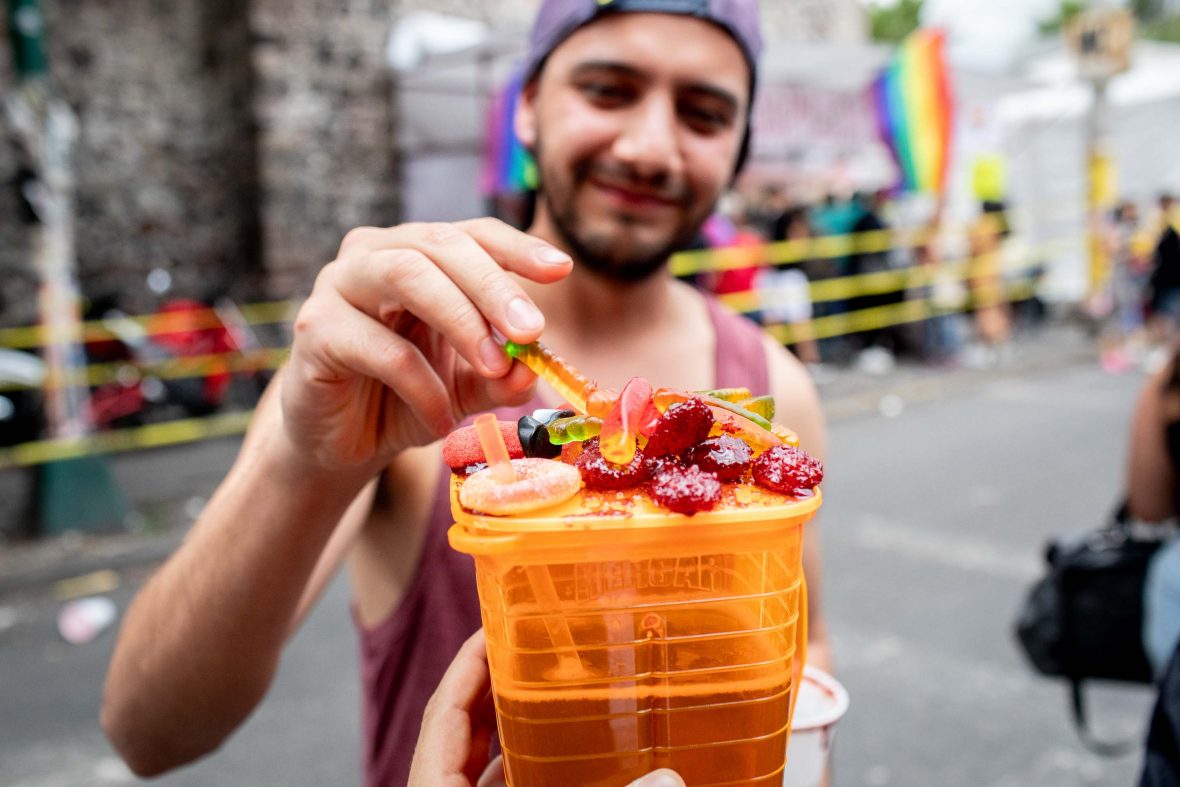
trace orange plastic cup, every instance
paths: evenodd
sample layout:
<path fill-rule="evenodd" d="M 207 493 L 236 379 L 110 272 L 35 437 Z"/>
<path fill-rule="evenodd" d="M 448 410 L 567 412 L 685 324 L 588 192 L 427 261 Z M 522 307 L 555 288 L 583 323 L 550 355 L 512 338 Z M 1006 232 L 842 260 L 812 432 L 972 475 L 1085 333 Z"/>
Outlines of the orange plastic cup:
<path fill-rule="evenodd" d="M 820 494 L 799 501 L 749 487 L 734 487 L 721 508 L 689 517 L 660 510 L 644 496 L 583 492 L 560 506 L 513 517 L 477 516 L 457 504 L 458 479 L 453 480 L 451 546 L 474 557 L 506 775 L 511 787 L 550 785 L 623 785 L 661 766 L 677 770 L 689 785 L 781 785 L 794 699 L 806 653 L 806 592 L 801 563 L 803 526 L 821 505 Z"/>

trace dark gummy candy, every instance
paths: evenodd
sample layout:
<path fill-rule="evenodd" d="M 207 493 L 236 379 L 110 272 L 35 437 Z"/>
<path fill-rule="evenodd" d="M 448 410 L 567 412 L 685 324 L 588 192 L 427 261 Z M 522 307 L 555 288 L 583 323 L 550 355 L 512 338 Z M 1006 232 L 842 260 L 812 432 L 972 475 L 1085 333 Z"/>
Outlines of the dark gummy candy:
<path fill-rule="evenodd" d="M 721 481 L 732 482 L 738 480 L 749 466 L 754 453 L 746 441 L 727 435 L 722 435 L 717 437 L 707 439 L 693 446 L 684 454 L 685 464 L 694 464 L 704 470 L 716 473 Z"/>
<path fill-rule="evenodd" d="M 530 416 L 523 416 L 518 420 L 517 425 L 518 436 L 523 450 L 526 457 L 537 458 L 555 458 L 561 455 L 561 445 L 551 443 L 546 425 L 559 418 L 575 415 L 573 410 L 537 410 Z"/>
<path fill-rule="evenodd" d="M 648 478 L 648 466 L 643 451 L 637 449 L 635 456 L 631 462 L 625 465 L 613 463 L 603 457 L 599 448 L 598 438 L 594 438 L 583 443 L 583 449 L 575 463 L 587 488 L 593 490 L 615 490 L 636 486 Z"/>
<path fill-rule="evenodd" d="M 689 515 L 712 509 L 720 498 L 722 486 L 715 473 L 705 471 L 694 465 L 686 468 L 666 470 L 651 482 L 651 494 L 658 504 L 674 512 Z"/>
<path fill-rule="evenodd" d="M 780 444 L 759 455 L 752 463 L 752 474 L 755 482 L 761 486 L 783 494 L 796 495 L 800 492 L 810 490 L 823 481 L 823 466 L 820 461 L 799 448 Z"/>
<path fill-rule="evenodd" d="M 707 437 L 714 423 L 713 413 L 700 397 L 694 397 L 686 401 L 672 406 L 659 418 L 645 448 L 645 452 L 650 456 L 662 456 L 679 454 Z"/>

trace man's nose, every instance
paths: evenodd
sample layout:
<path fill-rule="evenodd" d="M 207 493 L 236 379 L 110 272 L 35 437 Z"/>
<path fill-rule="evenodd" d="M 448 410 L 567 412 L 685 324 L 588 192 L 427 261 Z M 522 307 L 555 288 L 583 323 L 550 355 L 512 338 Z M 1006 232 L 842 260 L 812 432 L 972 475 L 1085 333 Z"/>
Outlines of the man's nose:
<path fill-rule="evenodd" d="M 669 97 L 650 96 L 633 107 L 625 119 L 623 127 L 615 141 L 613 152 L 616 158 L 632 167 L 638 175 L 649 177 L 679 173 L 682 165 L 677 119 L 674 103 Z"/>

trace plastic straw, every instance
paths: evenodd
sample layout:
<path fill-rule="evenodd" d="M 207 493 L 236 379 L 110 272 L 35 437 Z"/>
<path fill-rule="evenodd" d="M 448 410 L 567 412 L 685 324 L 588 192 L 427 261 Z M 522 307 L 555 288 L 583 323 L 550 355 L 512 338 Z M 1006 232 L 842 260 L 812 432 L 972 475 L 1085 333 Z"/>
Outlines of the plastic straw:
<path fill-rule="evenodd" d="M 474 422 L 476 433 L 494 478 L 499 484 L 511 483 L 517 480 L 504 439 L 495 416 L 489 412 L 477 417 Z M 587 672 L 577 654 L 576 646 L 566 620 L 559 614 L 547 614 L 542 617 L 548 633 L 557 651 L 558 663 L 557 678 L 570 679 L 585 676 Z M 560 611 L 560 600 L 548 568 L 542 565 L 526 566 L 526 572 L 537 601 L 542 610 Z"/>
<path fill-rule="evenodd" d="M 491 413 L 484 413 L 475 419 L 474 426 L 486 460 L 496 482 L 500 484 L 507 484 L 518 480 L 511 462 L 505 442 L 495 415 Z"/>
<path fill-rule="evenodd" d="M 562 679 L 573 679 L 586 676 L 588 672 L 582 664 L 567 621 L 560 614 L 544 615 L 543 619 L 550 638 L 557 650 L 558 666 L 555 676 Z M 543 565 L 526 566 L 526 572 L 536 598 L 544 609 L 559 610 L 560 601 L 548 567 Z"/>

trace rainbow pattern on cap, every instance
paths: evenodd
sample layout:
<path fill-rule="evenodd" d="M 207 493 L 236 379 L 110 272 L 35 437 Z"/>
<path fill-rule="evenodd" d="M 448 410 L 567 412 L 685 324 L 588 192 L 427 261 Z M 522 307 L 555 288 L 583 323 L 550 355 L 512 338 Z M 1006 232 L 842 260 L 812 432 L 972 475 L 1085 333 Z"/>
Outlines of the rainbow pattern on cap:
<path fill-rule="evenodd" d="M 911 34 L 899 47 L 891 61 L 876 78 L 871 88 L 878 124 L 878 133 L 894 157 L 902 176 L 900 185 L 905 191 L 939 194 L 944 190 L 948 168 L 953 114 L 953 98 L 944 54 L 946 33 L 938 29 L 920 29 Z"/>

